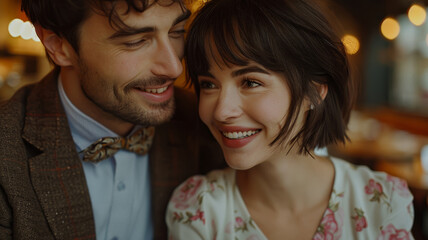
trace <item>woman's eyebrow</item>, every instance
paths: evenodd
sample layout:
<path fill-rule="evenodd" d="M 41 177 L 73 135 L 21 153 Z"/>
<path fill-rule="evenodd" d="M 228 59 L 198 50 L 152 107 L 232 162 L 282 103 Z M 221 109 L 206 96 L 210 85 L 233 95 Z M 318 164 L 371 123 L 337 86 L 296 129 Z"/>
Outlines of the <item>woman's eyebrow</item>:
<path fill-rule="evenodd" d="M 214 78 L 214 77 L 211 73 L 207 72 L 205 73 L 197 74 L 200 76 Z"/>
<path fill-rule="evenodd" d="M 255 66 L 250 66 L 246 67 L 236 70 L 231 73 L 232 77 L 235 77 L 246 74 L 247 73 L 256 72 L 260 73 L 269 74 L 269 72 L 259 67 Z"/>

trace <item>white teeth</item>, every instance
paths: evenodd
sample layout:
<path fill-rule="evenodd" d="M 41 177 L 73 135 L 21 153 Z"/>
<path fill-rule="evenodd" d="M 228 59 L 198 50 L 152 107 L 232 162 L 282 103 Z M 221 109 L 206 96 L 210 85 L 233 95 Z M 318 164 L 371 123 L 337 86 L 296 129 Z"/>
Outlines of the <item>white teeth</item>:
<path fill-rule="evenodd" d="M 165 92 L 168 87 L 161 87 L 163 88 L 151 89 L 142 89 L 146 92 L 153 93 L 157 93 L 157 94 Z"/>
<path fill-rule="evenodd" d="M 257 133 L 260 130 L 251 130 L 253 131 L 237 132 L 222 132 L 222 133 L 226 138 L 233 139 L 238 139 L 248 137 Z"/>

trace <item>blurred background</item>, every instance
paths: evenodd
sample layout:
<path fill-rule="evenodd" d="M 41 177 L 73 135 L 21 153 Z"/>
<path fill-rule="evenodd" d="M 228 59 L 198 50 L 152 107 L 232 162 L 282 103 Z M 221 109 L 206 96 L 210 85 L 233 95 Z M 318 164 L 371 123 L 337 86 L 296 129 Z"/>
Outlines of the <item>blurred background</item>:
<path fill-rule="evenodd" d="M 413 231 L 416 239 L 428 239 L 428 216 L 427 212 L 428 200 L 428 47 L 428 23 L 426 19 L 428 0 L 421 1 L 405 0 L 317 0 L 329 16 L 346 47 L 352 67 L 353 78 L 359 82 L 359 92 L 356 106 L 352 114 L 349 126 L 349 136 L 351 140 L 347 145 L 330 146 L 328 150 L 331 154 L 355 163 L 366 165 L 375 170 L 381 170 L 406 179 L 415 198 L 415 222 Z M 34 28 L 20 9 L 20 1 L 12 0 L 0 0 L 0 101 L 7 100 L 20 87 L 37 81 L 50 71 L 51 67 L 46 59 L 44 50 L 34 31 Z M 196 9 L 204 0 L 197 0 L 189 8 Z M 182 84 L 183 77 L 176 84 Z"/>

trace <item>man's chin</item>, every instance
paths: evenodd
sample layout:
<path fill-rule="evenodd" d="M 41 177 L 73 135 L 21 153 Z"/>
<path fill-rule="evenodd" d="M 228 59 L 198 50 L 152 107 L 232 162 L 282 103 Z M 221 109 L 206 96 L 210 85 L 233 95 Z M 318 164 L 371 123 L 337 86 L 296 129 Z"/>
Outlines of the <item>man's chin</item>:
<path fill-rule="evenodd" d="M 124 117 L 124 120 L 135 124 L 147 126 L 154 126 L 163 124 L 169 121 L 173 118 L 175 110 L 175 105 L 173 101 L 171 101 L 168 105 L 160 106 L 159 105 L 155 106 L 150 106 L 144 110 L 143 110 L 138 114 L 131 114 L 131 116 Z"/>
<path fill-rule="evenodd" d="M 163 124 L 169 121 L 173 118 L 174 112 L 174 111 L 166 113 L 166 112 L 154 116 L 149 119 L 147 119 L 146 123 L 148 122 L 151 124 L 147 124 L 153 126 L 154 126 Z"/>

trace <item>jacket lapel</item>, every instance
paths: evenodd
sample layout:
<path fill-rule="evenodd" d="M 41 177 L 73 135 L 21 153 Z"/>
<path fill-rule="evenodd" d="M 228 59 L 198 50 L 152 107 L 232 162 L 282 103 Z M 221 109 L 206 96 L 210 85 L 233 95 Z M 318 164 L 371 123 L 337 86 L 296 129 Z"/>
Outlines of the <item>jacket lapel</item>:
<path fill-rule="evenodd" d="M 157 126 L 156 128 L 155 135 L 152 146 L 149 153 L 150 165 L 151 187 L 151 193 L 152 217 L 154 228 L 154 239 L 167 239 L 167 230 L 165 224 L 165 211 L 166 207 L 165 199 L 169 198 L 168 194 L 170 190 L 169 186 L 172 185 L 168 180 L 168 176 L 172 176 L 173 169 L 172 162 L 176 162 L 176 155 L 173 154 L 174 149 L 171 149 L 171 145 L 169 140 L 170 136 L 168 132 L 168 123 L 167 125 Z"/>
<path fill-rule="evenodd" d="M 45 216 L 56 239 L 95 239 L 95 229 L 90 198 L 81 162 L 77 154 L 68 124 L 67 119 L 59 98 L 57 87 L 57 75 L 52 72 L 40 83 L 34 86 L 28 98 L 23 138 L 42 153 L 29 158 L 30 173 L 34 189 L 44 212 Z"/>
<path fill-rule="evenodd" d="M 196 104 L 196 100 L 194 95 L 185 94 L 183 90 L 175 89 L 176 111 L 172 120 L 166 123 L 156 127 L 155 135 L 152 146 L 149 153 L 150 164 L 151 184 L 152 217 L 154 225 L 154 231 L 155 239 L 167 239 L 167 231 L 165 217 L 167 204 L 172 192 L 179 184 L 192 175 L 197 173 L 199 168 L 198 159 L 199 154 L 198 149 L 198 118 Z"/>

